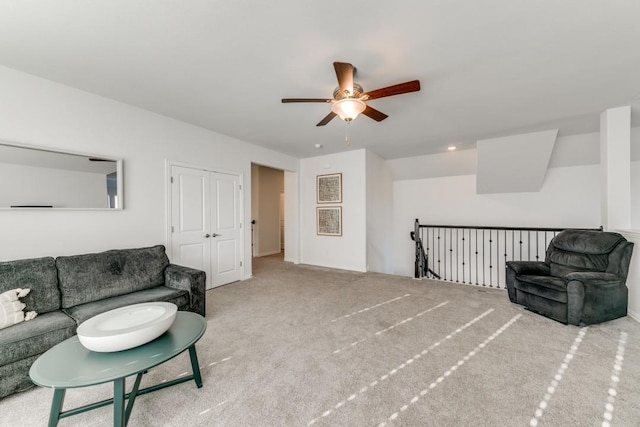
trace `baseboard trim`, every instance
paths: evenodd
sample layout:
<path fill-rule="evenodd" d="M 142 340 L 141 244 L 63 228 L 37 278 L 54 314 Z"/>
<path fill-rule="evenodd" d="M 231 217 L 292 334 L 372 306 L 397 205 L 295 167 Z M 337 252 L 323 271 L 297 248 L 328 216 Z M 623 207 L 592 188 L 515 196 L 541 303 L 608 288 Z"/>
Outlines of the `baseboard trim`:
<path fill-rule="evenodd" d="M 254 256 L 257 257 L 261 257 L 268 256 L 272 255 L 279 254 L 283 251 L 280 250 L 275 250 L 277 251 L 272 251 L 268 252 L 260 253 Z"/>
<path fill-rule="evenodd" d="M 637 322 L 640 323 L 640 313 L 638 313 L 631 311 L 628 310 L 628 316 L 630 317 Z"/>

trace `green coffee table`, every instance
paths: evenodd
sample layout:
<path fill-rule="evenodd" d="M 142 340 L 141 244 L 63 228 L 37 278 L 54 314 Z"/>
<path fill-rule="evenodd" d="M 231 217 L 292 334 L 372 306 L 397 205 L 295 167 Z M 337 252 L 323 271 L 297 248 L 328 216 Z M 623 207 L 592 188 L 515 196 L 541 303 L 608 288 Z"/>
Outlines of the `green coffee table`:
<path fill-rule="evenodd" d="M 30 368 L 30 377 L 36 385 L 53 388 L 54 392 L 48 426 L 56 426 L 60 418 L 74 415 L 111 404 L 114 404 L 114 426 L 126 426 L 136 397 L 193 379 L 199 389 L 203 386 L 195 346 L 206 330 L 206 320 L 200 315 L 189 312 L 177 312 L 175 321 L 168 331 L 158 338 L 144 345 L 127 350 L 110 353 L 91 352 L 82 346 L 77 335 L 57 344 L 39 357 Z M 180 378 L 143 389 L 138 389 L 143 375 L 149 369 L 173 358 L 186 350 L 189 351 L 192 369 L 192 375 Z M 114 381 L 114 398 L 105 400 L 62 412 L 66 389 L 90 386 Z M 137 374 L 131 393 L 125 393 L 125 377 Z"/>

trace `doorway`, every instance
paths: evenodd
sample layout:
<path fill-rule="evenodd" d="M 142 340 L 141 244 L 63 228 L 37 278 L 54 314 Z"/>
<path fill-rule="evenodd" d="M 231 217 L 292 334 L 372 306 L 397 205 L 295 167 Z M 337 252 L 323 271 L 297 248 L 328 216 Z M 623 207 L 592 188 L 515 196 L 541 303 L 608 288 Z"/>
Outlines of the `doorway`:
<path fill-rule="evenodd" d="M 173 263 L 205 271 L 207 289 L 240 280 L 242 276 L 241 175 L 170 164 L 170 222 L 169 239 Z"/>
<path fill-rule="evenodd" d="M 252 163 L 251 172 L 252 192 L 251 196 L 252 204 L 252 254 L 253 258 L 262 257 L 278 254 L 282 254 L 285 249 L 285 225 L 286 219 L 285 214 L 284 171 Z"/>

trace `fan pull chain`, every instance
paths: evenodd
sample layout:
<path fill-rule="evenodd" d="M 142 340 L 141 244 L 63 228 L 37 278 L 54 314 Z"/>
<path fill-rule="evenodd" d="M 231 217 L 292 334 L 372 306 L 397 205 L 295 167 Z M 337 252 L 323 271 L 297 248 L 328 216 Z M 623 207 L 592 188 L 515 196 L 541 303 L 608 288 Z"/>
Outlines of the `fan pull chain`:
<path fill-rule="evenodd" d="M 344 141 L 346 146 L 349 147 L 351 144 L 351 142 L 349 138 L 349 127 L 350 121 L 346 121 L 345 130 L 345 137 Z"/>

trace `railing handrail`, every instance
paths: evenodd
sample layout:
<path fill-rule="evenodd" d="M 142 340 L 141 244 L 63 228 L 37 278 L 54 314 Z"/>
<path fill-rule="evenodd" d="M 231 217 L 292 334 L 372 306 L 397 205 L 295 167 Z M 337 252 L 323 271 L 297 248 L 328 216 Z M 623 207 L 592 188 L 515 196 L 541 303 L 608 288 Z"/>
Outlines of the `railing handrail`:
<path fill-rule="evenodd" d="M 577 228 L 559 227 L 555 228 L 537 227 L 528 227 L 524 226 L 518 227 L 509 227 L 487 226 L 454 225 L 424 224 L 420 224 L 416 218 L 417 224 L 419 228 L 425 228 L 429 227 L 434 228 L 449 228 L 454 229 L 459 228 L 485 230 L 515 231 L 524 230 L 534 231 L 551 232 L 560 232 L 569 229 L 574 230 L 597 231 L 603 231 L 603 226 L 596 228 Z"/>

